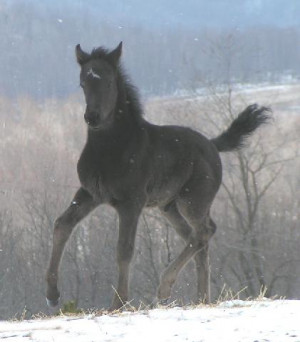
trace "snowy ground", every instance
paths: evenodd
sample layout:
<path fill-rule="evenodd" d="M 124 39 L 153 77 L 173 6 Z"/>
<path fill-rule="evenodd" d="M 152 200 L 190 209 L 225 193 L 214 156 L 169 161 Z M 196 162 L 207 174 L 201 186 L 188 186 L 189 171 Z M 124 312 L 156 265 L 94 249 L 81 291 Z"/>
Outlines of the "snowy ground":
<path fill-rule="evenodd" d="M 90 315 L 82 317 L 65 317 L 17 322 L 0 321 L 0 340 L 11 342 L 27 341 L 64 342 L 94 342 L 98 341 L 105 342 L 111 341 L 118 342 L 134 342 L 138 341 L 147 342 L 174 342 L 178 341 L 197 342 L 238 342 L 261 342 L 265 341 L 278 342 L 300 342 L 300 301 L 259 301 L 247 302 L 236 300 L 222 303 L 217 306 L 213 307 L 157 309 L 133 313 L 125 313 L 113 315 L 104 315 L 100 316 Z"/>

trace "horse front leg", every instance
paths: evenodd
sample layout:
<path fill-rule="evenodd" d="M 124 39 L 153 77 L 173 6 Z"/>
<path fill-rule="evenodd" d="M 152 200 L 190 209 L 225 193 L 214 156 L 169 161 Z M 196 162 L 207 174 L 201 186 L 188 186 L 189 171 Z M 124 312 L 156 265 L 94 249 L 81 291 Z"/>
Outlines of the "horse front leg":
<path fill-rule="evenodd" d="M 118 276 L 118 283 L 114 296 L 110 310 L 116 310 L 122 308 L 126 304 L 128 300 L 129 278 L 130 269 L 130 265 L 134 252 L 135 239 L 136 235 L 137 227 L 139 216 L 141 212 L 141 208 L 134 205 L 130 205 L 126 204 L 119 207 L 117 209 L 119 216 L 119 235 L 117 249 Z"/>
<path fill-rule="evenodd" d="M 93 199 L 88 192 L 81 188 L 77 192 L 73 200 L 67 210 L 56 220 L 54 225 L 53 242 L 52 252 L 49 266 L 46 277 L 47 283 L 47 293 L 46 297 L 48 305 L 52 307 L 56 306 L 59 300 L 60 294 L 57 287 L 59 266 L 63 253 L 65 245 L 73 230 L 76 224 L 95 208 L 98 204 Z"/>

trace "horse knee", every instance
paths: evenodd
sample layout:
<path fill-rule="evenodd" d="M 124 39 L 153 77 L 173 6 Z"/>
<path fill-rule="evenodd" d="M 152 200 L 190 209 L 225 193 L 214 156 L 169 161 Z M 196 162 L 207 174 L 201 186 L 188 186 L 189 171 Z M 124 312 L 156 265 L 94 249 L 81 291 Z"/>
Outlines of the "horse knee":
<path fill-rule="evenodd" d="M 66 211 L 55 220 L 54 227 L 57 227 L 58 229 L 63 228 L 61 229 L 66 228 L 73 227 L 78 220 L 76 218 L 76 213 L 72 207 L 69 207 Z"/>
<path fill-rule="evenodd" d="M 63 219 L 61 218 L 63 217 L 60 217 L 56 219 L 54 223 L 54 230 L 58 230 L 62 229 L 65 225 L 65 223 Z"/>
<path fill-rule="evenodd" d="M 199 232 L 200 238 L 201 238 L 206 242 L 208 243 L 209 241 L 215 233 L 217 229 L 217 227 L 214 221 L 209 217 L 208 217 L 204 225 L 202 230 Z"/>
<path fill-rule="evenodd" d="M 207 221 L 204 225 L 202 225 L 200 229 L 196 230 L 195 234 L 190 240 L 190 246 L 198 250 L 199 250 L 206 246 L 209 242 L 212 237 L 215 233 L 217 229 L 217 227 L 213 220 L 209 217 Z"/>
<path fill-rule="evenodd" d="M 198 237 L 191 239 L 190 238 L 189 247 L 194 249 L 195 251 L 196 252 L 197 252 L 207 245 L 206 239 L 203 239 L 202 235 L 201 237 Z"/>

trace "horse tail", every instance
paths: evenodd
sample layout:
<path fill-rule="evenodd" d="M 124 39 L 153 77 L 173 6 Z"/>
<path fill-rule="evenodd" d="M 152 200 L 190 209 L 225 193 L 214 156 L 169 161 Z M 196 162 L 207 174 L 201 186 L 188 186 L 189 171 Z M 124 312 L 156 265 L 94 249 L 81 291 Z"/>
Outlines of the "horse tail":
<path fill-rule="evenodd" d="M 259 126 L 269 121 L 270 117 L 270 108 L 265 107 L 261 107 L 255 104 L 249 106 L 242 112 L 238 116 L 231 124 L 228 129 L 223 132 L 215 138 L 211 139 L 211 142 L 215 145 L 219 152 L 227 152 L 240 149 L 244 146 L 246 138 L 252 134 Z"/>

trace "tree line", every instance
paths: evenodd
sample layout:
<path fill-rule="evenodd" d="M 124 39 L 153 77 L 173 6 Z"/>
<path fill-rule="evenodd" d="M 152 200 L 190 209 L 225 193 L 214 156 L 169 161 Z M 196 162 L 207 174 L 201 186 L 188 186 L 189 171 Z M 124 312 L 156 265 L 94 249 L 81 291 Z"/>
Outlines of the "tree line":
<path fill-rule="evenodd" d="M 97 19 L 97 15 L 88 5 L 80 10 L 76 7 L 67 11 L 62 4 L 58 10 L 32 2 L 13 2 L 9 5 L 3 6 L 0 11 L 0 32 L 2 51 L 6 51 L 0 55 L 0 92 L 11 97 L 17 97 L 21 94 L 29 94 L 38 100 L 54 97 L 65 98 L 78 89 L 78 71 L 74 56 L 74 46 L 79 43 L 87 50 L 103 45 L 112 49 L 122 40 L 124 44 L 124 63 L 134 81 L 145 96 L 170 94 L 179 89 L 201 87 L 204 79 L 222 84 L 228 81 L 228 63 L 231 64 L 231 78 L 238 82 L 281 82 L 283 77 L 299 79 L 300 71 L 300 27 L 270 27 L 266 26 L 230 29 L 203 28 L 199 22 L 199 28 L 191 28 L 175 26 L 169 27 L 148 27 L 129 23 L 123 25 Z"/>

